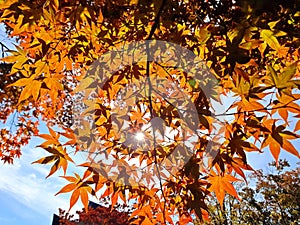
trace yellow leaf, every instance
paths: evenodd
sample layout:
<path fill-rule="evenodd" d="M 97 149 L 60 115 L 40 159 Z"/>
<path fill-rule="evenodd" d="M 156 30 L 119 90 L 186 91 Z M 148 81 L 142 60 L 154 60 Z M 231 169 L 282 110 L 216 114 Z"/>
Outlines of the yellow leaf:
<path fill-rule="evenodd" d="M 18 80 L 12 84 L 8 85 L 8 87 L 14 86 L 18 87 L 19 86 L 26 86 L 32 82 L 33 78 L 33 77 L 31 78 L 22 78 Z"/>
<path fill-rule="evenodd" d="M 208 27 L 201 27 L 201 28 L 196 30 L 195 33 L 196 38 L 197 38 L 200 43 L 206 43 L 209 39 L 211 36 L 211 34 L 209 30 L 208 31 Z"/>
<path fill-rule="evenodd" d="M 107 118 L 103 117 L 105 116 L 100 116 L 95 123 L 97 126 L 100 126 L 107 121 Z"/>
<path fill-rule="evenodd" d="M 271 30 L 272 29 L 273 29 L 280 20 L 279 18 L 279 20 L 270 22 L 268 24 Z"/>
<path fill-rule="evenodd" d="M 40 81 L 34 80 L 32 83 L 31 87 L 32 89 L 32 95 L 34 100 L 36 101 L 38 98 L 41 86 L 42 83 Z"/>
<path fill-rule="evenodd" d="M 31 96 L 32 92 L 31 84 L 27 84 L 29 85 L 25 86 L 20 95 L 18 103 L 20 103 L 25 100 L 29 98 Z"/>
<path fill-rule="evenodd" d="M 87 77 L 83 79 L 82 79 L 78 86 L 77 85 L 76 92 L 78 92 L 83 91 L 87 88 L 94 82 L 95 82 L 93 78 Z"/>
<path fill-rule="evenodd" d="M 43 10 L 43 17 L 47 20 L 53 22 L 53 14 L 52 16 L 50 12 L 48 12 L 44 7 Z"/>
<path fill-rule="evenodd" d="M 140 0 L 130 0 L 130 5 L 137 5 L 139 1 Z"/>
<path fill-rule="evenodd" d="M 240 95 L 245 95 L 245 96 L 249 94 L 250 87 L 250 83 L 241 76 L 242 77 L 238 77 L 237 82 L 237 90 Z"/>
<path fill-rule="evenodd" d="M 182 32 L 182 35 L 186 35 L 190 34 L 190 30 L 185 27 L 187 26 L 179 24 L 176 26 L 178 26 L 178 30 Z"/>
<path fill-rule="evenodd" d="M 275 84 L 276 88 L 279 83 L 279 79 L 278 76 L 276 72 L 271 65 L 268 65 L 267 67 L 270 73 L 271 80 L 274 86 Z"/>
<path fill-rule="evenodd" d="M 27 54 L 27 52 L 23 49 L 18 46 L 16 46 L 17 51 L 8 51 L 13 54 L 13 55 L 5 57 L 2 59 L 1 60 L 5 62 L 7 62 L 14 63 L 14 64 L 11 70 L 11 74 L 15 73 L 22 69 L 24 64 L 25 63 L 26 63 L 28 59 Z"/>
<path fill-rule="evenodd" d="M 265 30 L 265 29 L 261 31 L 261 36 L 264 41 L 273 49 L 275 50 L 279 50 L 281 46 L 280 45 L 277 39 L 274 35 L 274 33 L 270 30 Z"/>
<path fill-rule="evenodd" d="M 294 76 L 296 72 L 297 68 L 297 62 L 294 63 L 285 68 L 282 73 L 281 73 L 279 77 L 280 77 L 280 81 L 278 85 L 276 86 L 279 88 L 283 88 L 287 87 L 288 84 Z"/>
<path fill-rule="evenodd" d="M 60 8 L 59 7 L 59 0 L 53 0 L 53 4 L 56 9 Z"/>
<path fill-rule="evenodd" d="M 49 69 L 47 63 L 41 61 L 37 61 L 39 62 L 35 63 L 36 68 L 35 73 L 37 76 L 38 76 L 44 72 L 45 69 L 48 73 L 49 71 Z"/>

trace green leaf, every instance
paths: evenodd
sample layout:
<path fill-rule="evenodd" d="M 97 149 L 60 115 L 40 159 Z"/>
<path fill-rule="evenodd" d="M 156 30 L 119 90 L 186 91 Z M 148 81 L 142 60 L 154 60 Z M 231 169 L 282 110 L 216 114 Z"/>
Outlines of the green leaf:
<path fill-rule="evenodd" d="M 195 79 L 190 79 L 188 82 L 190 86 L 194 88 L 196 84 L 196 83 Z"/>

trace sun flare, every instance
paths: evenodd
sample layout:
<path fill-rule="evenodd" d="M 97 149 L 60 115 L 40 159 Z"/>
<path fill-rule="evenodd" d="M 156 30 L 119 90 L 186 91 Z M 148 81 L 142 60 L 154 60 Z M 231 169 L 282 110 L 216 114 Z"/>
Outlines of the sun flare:
<path fill-rule="evenodd" d="M 143 141 L 145 138 L 145 136 L 143 132 L 139 132 L 135 134 L 135 139 L 138 141 Z"/>

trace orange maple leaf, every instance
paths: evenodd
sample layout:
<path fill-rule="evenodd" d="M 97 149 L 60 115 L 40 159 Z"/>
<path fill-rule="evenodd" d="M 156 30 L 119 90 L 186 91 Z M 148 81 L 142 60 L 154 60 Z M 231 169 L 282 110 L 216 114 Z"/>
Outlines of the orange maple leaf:
<path fill-rule="evenodd" d="M 222 208 L 224 197 L 225 197 L 225 193 L 227 193 L 239 199 L 238 195 L 233 185 L 232 186 L 232 182 L 240 181 L 242 181 L 234 177 L 227 173 L 221 174 L 217 174 L 213 171 L 211 171 L 211 175 L 208 178 L 208 180 L 211 185 L 208 189 L 210 191 L 215 193 L 218 200 Z"/>

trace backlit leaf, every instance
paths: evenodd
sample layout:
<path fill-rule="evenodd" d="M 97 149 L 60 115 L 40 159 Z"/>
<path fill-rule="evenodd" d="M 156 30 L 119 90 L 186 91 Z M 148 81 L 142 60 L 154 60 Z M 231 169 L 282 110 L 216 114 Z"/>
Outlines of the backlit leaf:
<path fill-rule="evenodd" d="M 80 193 L 80 189 L 76 189 L 72 194 L 70 200 L 70 206 L 69 210 L 73 207 L 76 202 L 78 201 Z"/>
<path fill-rule="evenodd" d="M 269 30 L 264 30 L 266 29 L 262 30 L 260 34 L 261 34 L 262 39 L 273 49 L 275 50 L 279 50 L 281 46 L 280 45 L 277 39 L 274 35 L 273 31 Z"/>
<path fill-rule="evenodd" d="M 237 192 L 232 184 L 232 182 L 240 181 L 240 180 L 234 177 L 229 174 L 225 173 L 224 175 L 212 173 L 212 174 L 208 179 L 211 185 L 209 188 L 210 191 L 215 192 L 217 198 L 220 203 L 221 207 L 223 205 L 223 201 L 225 196 L 225 193 L 228 193 L 233 196 L 237 198 L 238 198 Z"/>
<path fill-rule="evenodd" d="M 72 184 L 68 184 L 64 187 L 57 193 L 55 195 L 59 194 L 60 193 L 64 193 L 69 192 L 75 189 L 77 186 L 75 183 L 70 183 Z"/>

